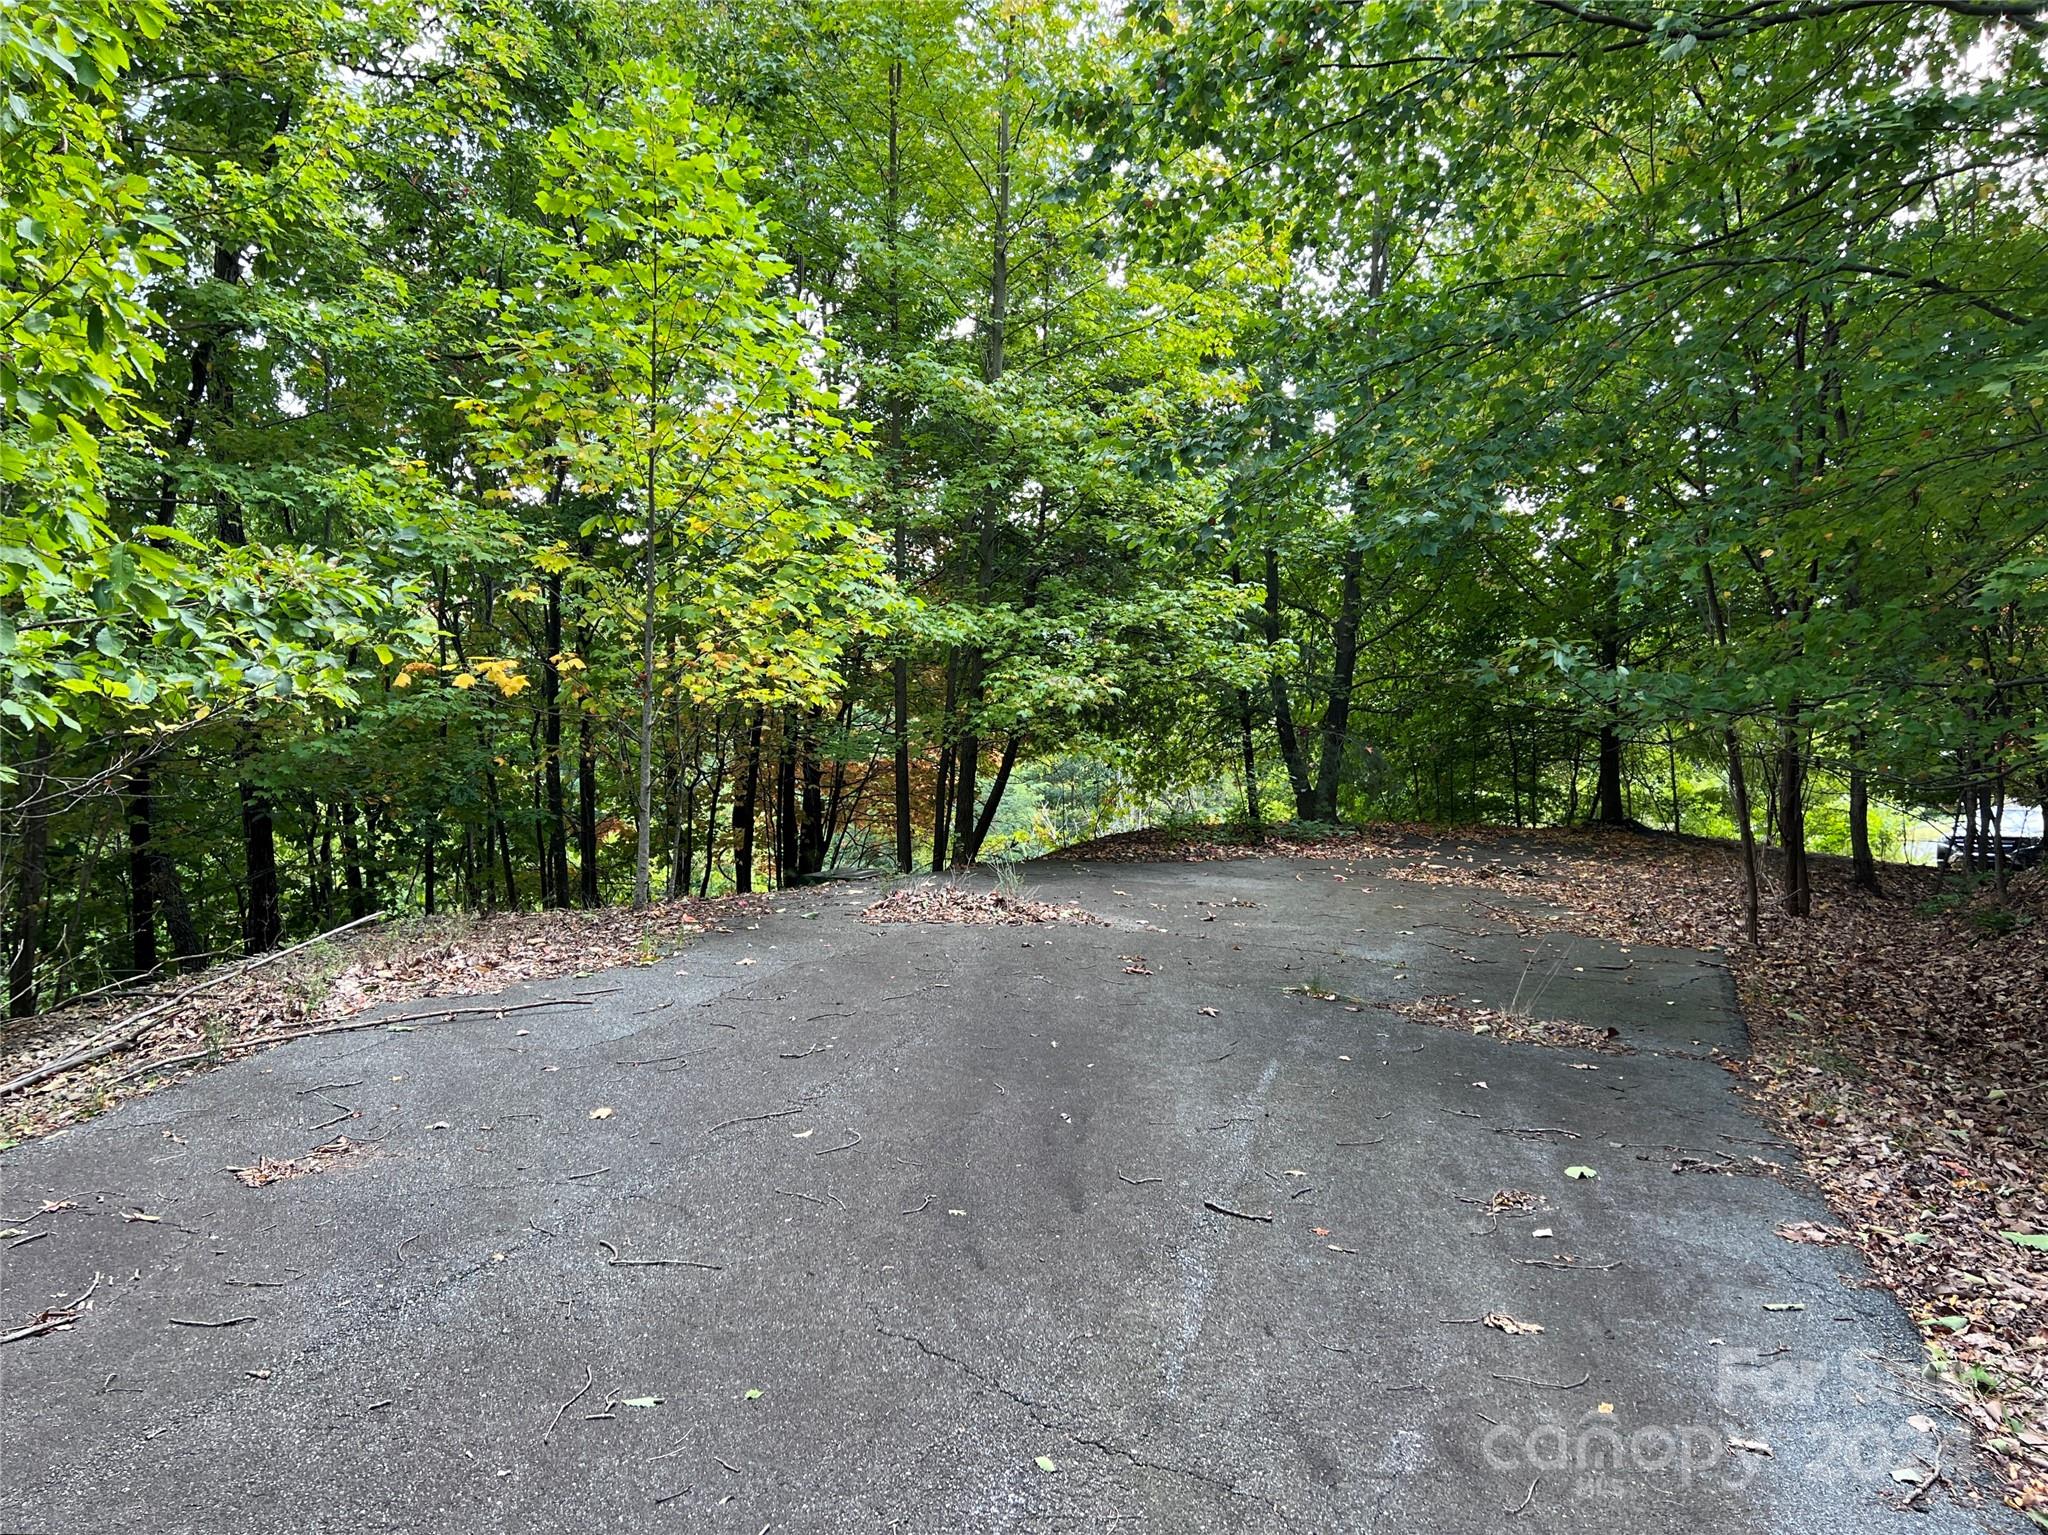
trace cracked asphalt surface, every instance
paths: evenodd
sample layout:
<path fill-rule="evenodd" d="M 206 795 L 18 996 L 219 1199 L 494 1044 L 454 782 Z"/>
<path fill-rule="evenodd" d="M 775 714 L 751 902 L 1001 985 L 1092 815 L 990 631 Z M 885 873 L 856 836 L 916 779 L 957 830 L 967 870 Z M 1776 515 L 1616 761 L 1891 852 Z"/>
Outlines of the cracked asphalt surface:
<path fill-rule="evenodd" d="M 1715 1062 L 1744 1048 L 1732 985 L 1710 956 L 1519 935 L 1496 914 L 1513 899 L 1390 879 L 1369 861 L 1030 866 L 1031 894 L 1087 907 L 1109 926 L 864 925 L 873 882 L 777 897 L 778 912 L 647 967 L 517 988 L 506 1004 L 602 991 L 579 1005 L 309 1038 L 239 1061 L 0 1158 L 0 1213 L 50 1236 L 0 1248 L 0 1333 L 96 1286 L 76 1326 L 0 1348 L 0 1529 L 25 1532 L 958 1531 L 1929 1532 L 2019 1528 L 1936 1491 L 1906 1512 L 1902 1469 L 1973 1475 L 1964 1439 L 1914 1427 L 1915 1332 L 1851 1251 L 1786 1242 L 1775 1226 L 1829 1217 Z M 1414 1024 L 1371 1004 L 1439 994 L 1614 1027 L 1638 1053 L 1593 1055 Z M 340 1133 L 366 1148 L 325 1171 L 247 1189 L 226 1169 L 303 1154 Z"/>

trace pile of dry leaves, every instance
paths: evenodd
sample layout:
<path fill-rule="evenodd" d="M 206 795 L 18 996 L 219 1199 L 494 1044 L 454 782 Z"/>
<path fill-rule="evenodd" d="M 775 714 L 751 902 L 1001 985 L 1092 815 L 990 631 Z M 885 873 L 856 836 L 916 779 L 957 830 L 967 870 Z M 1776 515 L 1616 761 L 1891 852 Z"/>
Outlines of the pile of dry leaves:
<path fill-rule="evenodd" d="M 869 906 L 862 915 L 862 920 L 873 924 L 902 923 L 942 923 L 976 925 L 1033 925 L 1065 922 L 1103 925 L 1101 919 L 1080 908 L 1034 900 L 1000 890 L 978 892 L 950 882 L 932 882 L 900 887 Z"/>
<path fill-rule="evenodd" d="M 1727 1063 L 1744 1091 L 1793 1143 L 1851 1241 L 1913 1314 L 1927 1342 L 1930 1377 L 1975 1429 L 2005 1478 L 2008 1500 L 2048 1528 L 2048 879 L 2038 872 L 2013 881 L 2002 909 L 1985 892 L 1963 893 L 1930 869 L 1886 867 L 1882 896 L 1853 890 L 1845 865 L 1819 859 L 1813 876 L 1814 916 L 1800 920 L 1766 910 L 1756 949 L 1743 937 L 1740 852 L 1723 844 L 1616 832 L 1382 827 L 1309 845 L 1305 856 L 1369 860 L 1400 845 L 1421 855 L 1372 867 L 1372 876 L 1500 891 L 1557 903 L 1550 912 L 1495 904 L 1489 912 L 1532 933 L 1562 930 L 1629 943 L 1722 949 L 1737 980 L 1753 1041 L 1749 1060 Z M 1275 839 L 1262 847 L 1207 833 L 1164 855 L 1199 859 L 1297 851 Z M 1143 857 L 1151 840 L 1143 834 L 1073 851 L 1068 857 Z M 1437 1019 L 1470 1028 L 1468 1016 Z"/>
<path fill-rule="evenodd" d="M 1389 1010 L 1419 1022 L 1460 1032 L 1487 1034 L 1514 1042 L 1618 1054 L 1633 1054 L 1632 1048 L 1618 1040 L 1618 1031 L 1561 1019 L 1536 1018 L 1520 1013 L 1468 1004 L 1455 997 L 1443 996 L 1390 1005 Z"/>
<path fill-rule="evenodd" d="M 203 1052 L 232 1052 L 241 1043 L 344 1020 L 373 1006 L 417 998 L 488 994 L 528 980 L 583 974 L 603 967 L 651 961 L 697 932 L 767 908 L 763 896 L 667 902 L 644 913 L 618 909 L 436 918 L 368 928 L 237 973 L 177 977 L 145 989 L 126 990 L 0 1030 L 0 1083 L 10 1083 L 128 1033 L 137 1014 L 169 1003 L 143 1022 L 132 1041 L 96 1059 L 0 1095 L 0 1147 L 77 1122 L 167 1080 L 152 1064 Z"/>
<path fill-rule="evenodd" d="M 1255 838 L 1241 827 L 1217 826 L 1195 829 L 1151 828 L 1110 835 L 1063 848 L 1054 856 L 1064 862 L 1194 862 L 1267 857 L 1361 857 L 1394 852 L 1392 845 L 1379 841 L 1371 831 L 1338 831 L 1310 837 L 1279 829 Z"/>

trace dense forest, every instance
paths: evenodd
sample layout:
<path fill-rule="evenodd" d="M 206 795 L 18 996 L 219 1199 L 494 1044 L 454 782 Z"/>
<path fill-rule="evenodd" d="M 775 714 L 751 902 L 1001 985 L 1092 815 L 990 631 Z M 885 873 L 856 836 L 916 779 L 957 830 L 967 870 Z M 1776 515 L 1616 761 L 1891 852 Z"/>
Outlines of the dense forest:
<path fill-rule="evenodd" d="M 1640 823 L 1738 837 L 1753 850 L 1751 896 L 1804 912 L 1809 841 L 1839 842 L 1874 883 L 1873 801 L 1998 826 L 2048 790 L 2048 8 L 2027 0 L 889 0 L 463 0 L 37 0 L 0 11 L 0 865 L 11 1012 L 387 913 L 624 903 L 794 883 L 837 865 L 958 868 L 990 851 L 1021 784 L 1207 794 L 1250 825 L 1396 819 Z"/>

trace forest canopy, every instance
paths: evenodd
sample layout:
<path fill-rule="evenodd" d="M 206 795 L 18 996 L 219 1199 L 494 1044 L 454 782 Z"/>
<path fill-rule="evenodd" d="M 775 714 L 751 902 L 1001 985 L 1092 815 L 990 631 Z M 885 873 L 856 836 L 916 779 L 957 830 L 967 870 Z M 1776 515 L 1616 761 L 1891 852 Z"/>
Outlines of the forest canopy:
<path fill-rule="evenodd" d="M 1891 808 L 1998 831 L 2048 789 L 2048 6 L 2016 0 L 1124 0 L 473 1 L 460 7 L 335 0 L 34 0 L 0 17 L 0 865 L 11 1012 L 388 912 L 596 905 L 795 883 L 840 866 L 949 869 L 1182 792 L 1251 826 L 1388 819 L 1639 823 L 1768 845 L 1768 899 L 1804 913 L 1808 844 L 1840 846 L 1875 883 Z"/>

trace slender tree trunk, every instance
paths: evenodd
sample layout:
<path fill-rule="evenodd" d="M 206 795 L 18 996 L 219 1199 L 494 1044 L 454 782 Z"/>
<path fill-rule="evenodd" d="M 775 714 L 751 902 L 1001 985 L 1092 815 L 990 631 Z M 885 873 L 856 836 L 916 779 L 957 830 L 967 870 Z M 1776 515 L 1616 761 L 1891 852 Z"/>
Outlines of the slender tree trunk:
<path fill-rule="evenodd" d="M 1322 723 L 1321 740 L 1311 819 L 1335 824 L 1339 813 L 1339 793 L 1349 749 L 1349 720 L 1356 667 L 1358 630 L 1361 616 L 1362 554 L 1355 544 L 1346 551 L 1341 567 L 1339 608 L 1333 634 L 1333 660 L 1331 688 Z"/>
<path fill-rule="evenodd" d="M 655 663 L 658 586 L 658 528 L 656 512 L 656 453 L 649 449 L 646 491 L 648 506 L 644 533 L 646 545 L 643 563 L 642 598 L 645 608 L 642 626 L 640 697 L 641 706 L 638 739 L 638 784 L 634 900 L 636 909 L 645 909 L 650 903 L 654 718 L 656 698 Z"/>
<path fill-rule="evenodd" d="M 973 828 L 971 847 L 965 862 L 970 865 L 979 858 L 983 843 L 992 827 L 1018 753 L 1021 737 L 1013 732 L 1007 738 L 988 794 Z"/>
<path fill-rule="evenodd" d="M 1665 730 L 1666 737 L 1668 770 L 1670 786 L 1672 831 L 1675 836 L 1682 831 L 1682 805 L 1678 769 L 1678 761 L 1675 745 L 1675 738 L 1668 723 Z"/>
<path fill-rule="evenodd" d="M 568 873 L 566 806 L 562 768 L 562 732 L 560 659 L 563 648 L 563 576 L 557 571 L 547 580 L 541 677 L 546 869 L 543 882 L 545 903 L 554 907 L 567 907 L 571 902 Z"/>
<path fill-rule="evenodd" d="M 798 804 L 797 729 L 794 709 L 786 708 L 783 713 L 776 767 L 776 872 L 778 885 L 785 887 L 798 883 L 801 871 L 800 820 Z"/>
<path fill-rule="evenodd" d="M 1246 824 L 1253 841 L 1263 840 L 1263 831 L 1260 789 L 1256 751 L 1254 714 L 1250 689 L 1244 689 L 1239 692 L 1242 772 L 1243 776 Z"/>
<path fill-rule="evenodd" d="M 1011 228 L 1012 127 L 1007 94 L 998 105 L 992 193 L 989 302 L 977 331 L 982 350 L 982 378 L 985 385 L 997 386 L 1005 376 Z M 960 726 L 954 756 L 952 864 L 956 868 L 968 865 L 975 855 L 976 794 L 981 748 L 977 720 L 985 674 L 985 658 L 978 645 L 965 652 L 960 669 Z M 1004 509 L 1000 492 L 982 509 L 977 544 L 977 592 L 984 606 L 992 594 L 996 540 Z M 1005 84 L 1014 76 L 1006 55 Z"/>
<path fill-rule="evenodd" d="M 343 800 L 340 812 L 344 886 L 351 920 L 358 920 L 368 915 L 369 909 L 358 838 L 358 815 L 352 798 Z"/>
<path fill-rule="evenodd" d="M 16 869 L 7 901 L 16 918 L 5 930 L 8 953 L 8 1010 L 10 1017 L 28 1017 L 37 1011 L 36 971 L 44 915 L 49 819 L 43 799 L 52 752 L 48 739 L 37 731 L 17 778 L 19 839 Z"/>
<path fill-rule="evenodd" d="M 707 896 L 716 861 L 717 847 L 717 825 L 720 799 L 726 767 L 726 755 L 721 723 L 720 728 L 714 730 L 715 754 L 708 799 L 705 862 L 699 889 L 699 896 Z"/>
<path fill-rule="evenodd" d="M 799 765 L 802 778 L 801 793 L 802 820 L 797 868 L 800 876 L 815 875 L 824 869 L 827 833 L 816 727 L 817 718 L 815 711 L 800 739 Z"/>
<path fill-rule="evenodd" d="M 1753 829 L 1748 786 L 1738 728 L 1730 724 L 1724 731 L 1724 743 L 1727 754 L 1729 783 L 1743 852 L 1745 884 L 1745 934 L 1754 949 L 1760 942 L 1760 875 L 1756 842 Z"/>
<path fill-rule="evenodd" d="M 498 846 L 506 892 L 506 904 L 510 910 L 520 910 L 522 906 L 518 891 L 509 827 L 506 821 L 501 817 L 496 820 Z"/>
<path fill-rule="evenodd" d="M 138 977 L 152 974 L 159 965 L 156 928 L 155 879 L 150 845 L 153 831 L 154 797 L 153 765 L 146 760 L 135 765 L 129 772 L 126 799 L 129 859 L 129 976 Z"/>
<path fill-rule="evenodd" d="M 1809 869 L 1805 840 L 1804 794 L 1805 764 L 1794 711 L 1781 717 L 1779 740 L 1779 806 L 1781 843 L 1784 859 L 1785 888 L 1782 899 L 1786 914 L 1806 918 L 1811 912 Z"/>
<path fill-rule="evenodd" d="M 689 892 L 695 857 L 695 807 L 696 783 L 694 773 L 683 787 L 677 839 L 668 882 L 667 899 L 674 900 Z"/>
<path fill-rule="evenodd" d="M 580 904 L 587 909 L 596 909 L 601 903 L 599 874 L 597 757 L 590 710 L 585 708 L 578 711 L 578 735 L 579 739 L 577 829 Z"/>
<path fill-rule="evenodd" d="M 932 873 L 944 872 L 952 822 L 953 794 L 953 778 L 957 756 L 957 743 L 949 737 L 942 744 L 934 792 Z M 949 722 L 954 718 L 959 662 L 956 656 L 948 663 L 942 717 Z"/>
<path fill-rule="evenodd" d="M 888 77 L 888 149 L 886 191 L 886 240 L 889 256 L 890 360 L 903 361 L 900 242 L 901 225 L 900 200 L 902 169 L 900 138 L 903 65 L 900 58 L 891 58 Z M 896 859 L 899 873 L 910 873 L 914 862 L 914 830 L 910 776 L 909 702 L 909 655 L 897 654 L 892 665 L 894 748 L 894 800 Z M 906 403 L 899 389 L 890 389 L 885 436 L 885 460 L 894 511 L 893 550 L 895 579 L 899 587 L 908 588 L 908 544 L 902 466 Z"/>
<path fill-rule="evenodd" d="M 735 846 L 734 857 L 736 891 L 744 895 L 753 891 L 754 842 L 760 770 L 763 726 L 763 709 L 758 705 L 754 708 L 749 728 L 744 774 L 734 813 Z"/>
<path fill-rule="evenodd" d="M 424 914 L 429 917 L 436 915 L 436 845 L 438 838 L 438 823 L 430 819 L 424 834 L 422 854 L 422 875 Z"/>
<path fill-rule="evenodd" d="M 1278 669 L 1269 670 L 1276 734 L 1294 798 L 1297 820 L 1313 820 L 1315 807 L 1314 790 L 1295 724 L 1286 684 Z M 1264 552 L 1264 620 L 1268 650 L 1277 649 L 1281 638 L 1281 590 L 1277 548 L 1269 547 Z"/>

